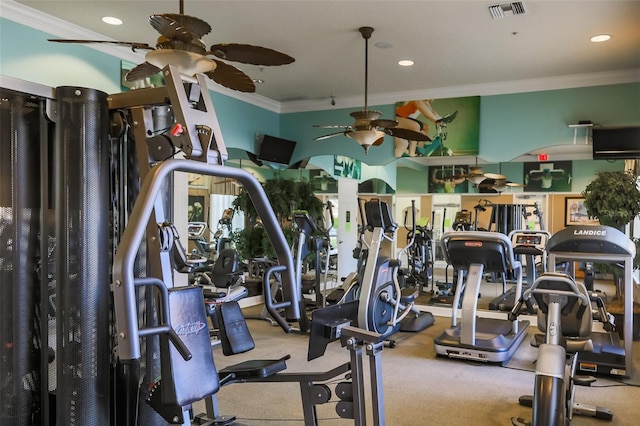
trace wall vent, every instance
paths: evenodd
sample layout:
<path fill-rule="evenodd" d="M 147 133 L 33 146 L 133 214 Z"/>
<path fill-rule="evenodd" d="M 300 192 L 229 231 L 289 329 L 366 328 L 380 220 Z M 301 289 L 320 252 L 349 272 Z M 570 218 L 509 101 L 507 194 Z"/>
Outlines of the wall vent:
<path fill-rule="evenodd" d="M 504 17 L 508 15 L 518 15 L 526 13 L 523 2 L 513 2 L 509 3 L 500 4 L 489 6 L 489 10 L 491 15 L 493 19 L 499 19 Z"/>

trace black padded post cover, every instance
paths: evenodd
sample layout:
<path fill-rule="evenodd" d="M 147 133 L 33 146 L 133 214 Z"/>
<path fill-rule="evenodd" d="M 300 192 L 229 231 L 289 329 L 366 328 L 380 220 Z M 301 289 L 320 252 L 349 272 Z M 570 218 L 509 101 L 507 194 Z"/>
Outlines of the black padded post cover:
<path fill-rule="evenodd" d="M 47 354 L 47 308 L 39 303 L 40 287 L 45 293 L 48 287 L 47 270 L 49 263 L 46 250 L 38 252 L 39 246 L 47 247 L 46 239 L 49 234 L 40 221 L 41 211 L 41 155 L 46 155 L 40 144 L 40 122 L 42 114 L 38 100 L 29 95 L 12 92 L 0 88 L 0 182 L 0 376 L 2 380 L 2 392 L 0 398 L 0 424 L 24 426 L 46 422 L 42 418 L 46 413 L 41 412 L 46 403 L 39 396 L 46 390 L 47 366 L 40 361 Z"/>
<path fill-rule="evenodd" d="M 231 301 L 217 306 L 215 311 L 219 327 L 221 344 L 224 355 L 228 356 L 248 351 L 254 348 L 255 344 L 248 328 L 240 307 L 236 301 Z"/>
<path fill-rule="evenodd" d="M 217 371 L 215 367 L 207 323 L 203 295 L 200 287 L 190 286 L 169 290 L 169 301 L 171 324 L 191 353 L 193 358 L 186 362 L 166 336 L 161 334 L 160 344 L 161 358 L 162 401 L 166 404 L 182 406 L 195 402 L 215 393 L 219 390 L 219 380 Z"/>
<path fill-rule="evenodd" d="M 56 358 L 57 363 L 56 378 L 56 424 L 63 425 L 110 424 L 110 360 L 111 344 L 109 324 L 110 244 L 110 165 L 109 114 L 106 93 L 88 88 L 64 86 L 56 88 L 55 169 L 55 194 L 56 333 L 57 337 Z"/>

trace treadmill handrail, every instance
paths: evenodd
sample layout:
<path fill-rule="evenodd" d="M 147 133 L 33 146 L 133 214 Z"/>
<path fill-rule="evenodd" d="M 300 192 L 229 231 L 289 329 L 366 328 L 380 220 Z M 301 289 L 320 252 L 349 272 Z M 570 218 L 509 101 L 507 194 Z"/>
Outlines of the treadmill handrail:
<path fill-rule="evenodd" d="M 565 274 L 555 273 L 546 273 L 538 278 L 531 287 L 523 292 L 523 297 L 525 300 L 530 298 L 532 294 L 549 294 L 563 296 L 577 297 L 583 306 L 587 306 L 591 303 L 587 296 L 580 292 L 575 282 Z M 539 284 L 544 281 L 557 281 L 562 282 L 570 287 L 572 290 L 546 289 L 538 288 Z"/>

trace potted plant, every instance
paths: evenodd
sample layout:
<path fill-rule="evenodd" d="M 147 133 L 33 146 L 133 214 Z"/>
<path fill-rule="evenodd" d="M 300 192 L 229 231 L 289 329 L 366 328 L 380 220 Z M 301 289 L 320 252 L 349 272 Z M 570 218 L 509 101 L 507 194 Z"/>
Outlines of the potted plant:
<path fill-rule="evenodd" d="M 640 214 L 640 193 L 637 182 L 638 176 L 631 172 L 623 171 L 606 171 L 597 173 L 596 178 L 590 182 L 582 193 L 585 207 L 590 216 L 598 219 L 602 225 L 611 226 L 621 230 L 636 217 Z"/>
<path fill-rule="evenodd" d="M 290 245 L 295 237 L 291 222 L 292 211 L 299 210 L 306 210 L 312 218 L 322 217 L 323 203 L 314 195 L 312 183 L 305 181 L 298 181 L 277 178 L 266 180 L 262 185 L 269 201 Z M 246 225 L 244 229 L 235 231 L 233 237 L 236 247 L 240 255 L 248 259 L 259 257 L 276 257 L 265 232 L 261 225 L 255 208 L 247 192 L 243 189 L 232 203 L 233 209 L 244 212 Z"/>
<path fill-rule="evenodd" d="M 608 171 L 597 173 L 596 178 L 590 182 L 582 193 L 585 208 L 590 216 L 598 219 L 601 225 L 610 226 L 623 231 L 626 225 L 632 221 L 640 214 L 640 191 L 638 187 L 638 177 L 635 173 L 628 171 Z M 616 298 L 607 304 L 607 309 L 616 316 L 618 325 L 623 323 L 619 320 L 624 312 L 624 292 L 622 278 L 619 273 L 619 268 L 609 264 L 598 265 L 599 271 L 612 273 L 616 284 Z M 634 260 L 634 269 L 638 269 L 640 265 L 640 239 L 633 239 L 636 246 L 636 256 Z M 634 303 L 634 325 L 639 323 L 640 307 L 639 303 Z M 622 334 L 622 327 L 618 327 L 618 331 Z M 633 330 L 639 330 L 635 325 Z"/>

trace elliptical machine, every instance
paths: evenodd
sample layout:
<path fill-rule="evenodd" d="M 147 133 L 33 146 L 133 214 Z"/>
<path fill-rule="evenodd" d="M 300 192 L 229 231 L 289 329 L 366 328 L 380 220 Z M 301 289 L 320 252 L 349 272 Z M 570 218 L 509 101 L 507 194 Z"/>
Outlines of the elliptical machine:
<path fill-rule="evenodd" d="M 407 258 L 407 269 L 403 268 L 402 271 L 407 284 L 415 286 L 421 292 L 423 288 L 427 288 L 430 281 L 433 289 L 433 265 L 434 263 L 432 230 L 424 226 L 417 225 L 416 220 L 416 215 L 415 200 L 412 200 L 411 212 L 412 214 L 412 228 L 407 227 L 408 211 L 405 211 L 404 218 L 404 226 L 407 231 L 407 244 L 400 254 L 405 253 Z"/>
<path fill-rule="evenodd" d="M 363 248 L 366 252 L 366 256 L 363 260 L 360 272 L 353 277 L 347 289 L 341 303 L 345 304 L 352 303 L 357 305 L 357 326 L 387 337 L 398 331 L 421 331 L 432 325 L 435 320 L 430 312 L 419 311 L 415 306 L 415 300 L 420 292 L 413 288 L 401 288 L 398 278 L 398 274 L 401 263 L 398 259 L 391 258 L 391 248 L 398 226 L 392 217 L 388 203 L 375 198 L 360 204 L 360 212 L 363 219 Z"/>

